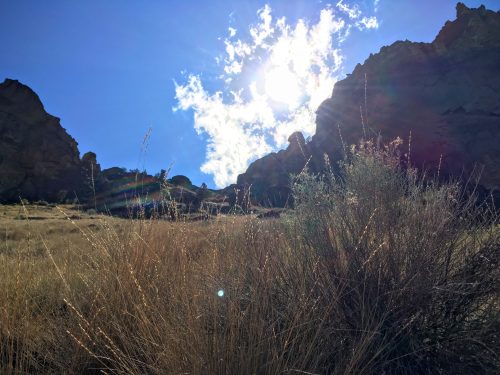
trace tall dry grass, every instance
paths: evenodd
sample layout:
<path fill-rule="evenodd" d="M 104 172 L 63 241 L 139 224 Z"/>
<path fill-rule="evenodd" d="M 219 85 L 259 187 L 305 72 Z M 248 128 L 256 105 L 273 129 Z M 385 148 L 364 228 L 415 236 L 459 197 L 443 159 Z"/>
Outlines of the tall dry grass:
<path fill-rule="evenodd" d="M 461 199 L 459 185 L 424 183 L 415 173 L 399 169 L 392 146 L 380 150 L 366 143 L 345 161 L 340 178 L 331 174 L 321 177 L 303 173 L 294 179 L 295 210 L 279 220 L 262 221 L 250 216 L 230 216 L 206 223 L 171 223 L 145 219 L 124 224 L 126 230 L 119 231 L 107 219 L 100 222 L 100 231 L 81 229 L 88 246 L 52 249 L 47 245 L 43 256 L 33 257 L 10 254 L 1 255 L 0 338 L 0 363 L 4 373 L 30 373 L 213 374 L 334 374 L 495 373 L 499 368 L 499 325 L 498 270 L 500 235 L 495 212 L 484 205 L 479 207 Z"/>

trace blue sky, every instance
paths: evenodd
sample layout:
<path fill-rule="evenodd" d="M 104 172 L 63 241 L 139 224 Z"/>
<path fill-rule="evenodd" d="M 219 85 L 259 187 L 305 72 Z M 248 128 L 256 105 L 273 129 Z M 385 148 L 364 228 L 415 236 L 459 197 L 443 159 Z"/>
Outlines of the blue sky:
<path fill-rule="evenodd" d="M 79 144 L 80 153 L 93 150 L 104 168 L 114 166 L 144 169 L 153 174 L 164 168 L 172 167 L 170 174 L 185 174 L 196 184 L 207 183 L 211 188 L 231 183 L 252 159 L 286 146 L 286 135 L 298 129 L 308 134 L 314 132 L 313 112 L 316 104 L 330 94 L 334 83 L 373 53 L 397 40 L 432 41 L 446 20 L 455 19 L 455 1 L 415 0 L 303 1 L 113 1 L 48 1 L 0 0 L 0 43 L 2 50 L 0 61 L 0 80 L 7 78 L 18 79 L 37 92 L 49 113 L 61 118 L 61 123 Z M 488 9 L 500 10 L 500 2 L 496 0 L 480 1 L 463 1 L 469 8 L 485 4 Z M 153 129 L 145 146 L 142 141 L 149 128 Z"/>

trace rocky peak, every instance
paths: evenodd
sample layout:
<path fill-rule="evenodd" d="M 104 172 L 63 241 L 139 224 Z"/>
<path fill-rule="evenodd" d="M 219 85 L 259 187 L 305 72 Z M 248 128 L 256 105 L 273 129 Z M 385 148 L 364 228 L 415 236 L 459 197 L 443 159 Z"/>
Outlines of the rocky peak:
<path fill-rule="evenodd" d="M 471 14 L 474 12 L 474 9 L 468 8 L 464 3 L 460 2 L 456 4 L 456 15 L 457 19 Z M 476 10 L 478 11 L 482 14 L 486 14 L 486 9 L 484 5 L 482 5 Z"/>
<path fill-rule="evenodd" d="M 16 80 L 6 79 L 0 86 L 0 201 L 5 202 L 19 201 L 19 199 L 58 201 L 76 197 L 82 184 L 81 175 L 81 163 L 76 141 L 70 136 L 60 124 L 59 119 L 45 112 L 43 105 L 38 96 L 27 86 Z"/>
<path fill-rule="evenodd" d="M 302 133 L 298 131 L 291 134 L 288 139 L 289 145 L 287 149 L 287 150 L 292 151 L 296 151 L 294 150 L 300 151 L 304 148 L 305 144 L 305 139 Z"/>
<path fill-rule="evenodd" d="M 33 119 L 42 118 L 46 115 L 43 105 L 37 94 L 32 89 L 16 80 L 6 79 L 0 86 L 1 94 L 0 99 L 2 105 L 7 105 L 15 110 L 19 115 L 24 117 L 29 116 Z"/>
<path fill-rule="evenodd" d="M 93 174 L 100 173 L 101 169 L 100 164 L 97 163 L 97 155 L 93 152 L 89 151 L 82 156 L 82 164 L 84 168 L 90 170 L 88 171 L 92 171 Z"/>
<path fill-rule="evenodd" d="M 363 136 L 365 130 L 370 137 L 381 133 L 386 142 L 398 136 L 407 139 L 410 131 L 412 135 L 412 161 L 418 166 L 431 170 L 443 161 L 441 172 L 455 176 L 479 166 L 484 167 L 483 185 L 492 191 L 500 187 L 500 177 L 497 166 L 500 161 L 500 149 L 497 142 L 500 136 L 500 74 L 500 12 L 489 11 L 483 6 L 476 8 L 468 8 L 460 2 L 457 6 L 457 19 L 446 23 L 432 43 L 419 43 L 400 41 L 381 49 L 379 53 L 372 55 L 362 64 L 357 65 L 352 75 L 336 83 L 331 98 L 322 103 L 318 111 L 316 133 L 310 146 L 316 154 L 327 152 L 333 161 L 340 154 L 339 125 L 342 130 L 343 141 L 348 145 L 357 143 Z M 361 109 L 364 115 L 364 126 L 360 114 Z"/>
<path fill-rule="evenodd" d="M 496 12 L 486 9 L 483 5 L 478 8 L 469 8 L 462 3 L 458 3 L 456 7 L 457 19 L 453 21 L 447 21 L 437 36 L 433 43 L 437 47 L 443 47 L 449 49 L 480 48 L 496 48 L 500 47 L 500 12 Z"/>

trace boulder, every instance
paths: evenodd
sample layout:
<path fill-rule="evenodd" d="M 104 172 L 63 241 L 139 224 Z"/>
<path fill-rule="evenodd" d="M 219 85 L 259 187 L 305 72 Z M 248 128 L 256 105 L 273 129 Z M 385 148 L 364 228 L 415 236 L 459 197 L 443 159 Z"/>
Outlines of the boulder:
<path fill-rule="evenodd" d="M 192 184 L 191 180 L 187 177 L 183 175 L 177 175 L 168 180 L 172 185 L 179 186 L 190 187 L 193 185 Z"/>

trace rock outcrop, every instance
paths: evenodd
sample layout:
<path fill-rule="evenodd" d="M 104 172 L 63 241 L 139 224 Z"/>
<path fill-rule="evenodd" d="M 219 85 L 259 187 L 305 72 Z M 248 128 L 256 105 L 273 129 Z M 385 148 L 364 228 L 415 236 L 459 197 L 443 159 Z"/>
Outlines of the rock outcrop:
<path fill-rule="evenodd" d="M 411 131 L 411 165 L 433 171 L 441 162 L 441 175 L 466 176 L 475 168 L 483 170 L 480 183 L 490 191 L 499 191 L 500 185 L 500 13 L 487 10 L 483 6 L 473 10 L 460 3 L 457 6 L 457 20 L 447 22 L 432 43 L 419 43 L 400 41 L 381 49 L 379 53 L 370 56 L 362 65 L 358 64 L 351 75 L 336 83 L 331 97 L 323 102 L 317 112 L 316 133 L 306 148 L 313 155 L 309 165 L 312 170 L 319 171 L 324 166 L 323 159 L 326 153 L 333 162 L 342 157 L 343 145 L 357 144 L 361 139 L 375 138 L 387 142 L 398 136 L 404 140 L 407 149 Z M 254 191 L 256 201 L 266 200 L 266 188 L 278 189 L 286 193 L 290 182 L 285 177 L 298 171 L 295 152 L 292 157 L 288 150 L 276 154 L 272 154 L 254 162 L 238 180 L 261 187 Z"/>
<path fill-rule="evenodd" d="M 237 183 L 238 191 L 244 191 L 249 189 L 251 195 L 254 199 L 255 203 L 266 206 L 275 206 L 284 207 L 291 200 L 289 187 L 290 181 L 290 175 L 300 173 L 306 165 L 310 157 L 311 153 L 309 146 L 305 141 L 303 134 L 299 132 L 295 132 L 288 138 L 289 144 L 286 150 L 282 150 L 276 153 L 272 153 L 258 160 L 251 164 L 245 173 L 238 176 Z"/>
<path fill-rule="evenodd" d="M 497 190 L 500 186 L 500 59 L 500 13 L 489 11 L 484 8 L 470 9 L 459 3 L 457 7 L 457 19 L 446 24 L 432 43 L 397 42 L 372 56 L 362 65 L 358 65 L 350 76 L 336 84 L 331 98 L 323 103 L 318 110 L 316 135 L 312 138 L 315 149 L 335 155 L 340 154 L 341 146 L 338 125 L 341 129 L 343 141 L 349 144 L 356 143 L 363 137 L 377 137 L 380 133 L 382 140 L 387 141 L 399 136 L 408 142 L 411 131 L 411 163 L 420 168 L 436 169 L 440 160 L 442 173 L 458 176 L 463 171 L 470 172 L 475 165 L 484 169 L 481 181 L 488 188 Z"/>
<path fill-rule="evenodd" d="M 15 80 L 6 79 L 0 86 L 0 202 L 19 202 L 20 198 L 31 200 L 61 201 L 74 198 L 82 186 L 81 165 L 77 143 L 62 127 L 58 118 L 51 115 L 46 112 L 38 96 L 28 87 Z"/>

